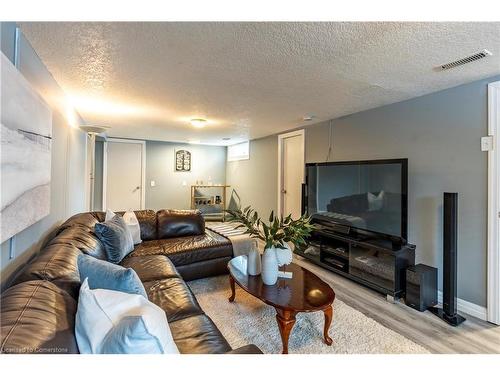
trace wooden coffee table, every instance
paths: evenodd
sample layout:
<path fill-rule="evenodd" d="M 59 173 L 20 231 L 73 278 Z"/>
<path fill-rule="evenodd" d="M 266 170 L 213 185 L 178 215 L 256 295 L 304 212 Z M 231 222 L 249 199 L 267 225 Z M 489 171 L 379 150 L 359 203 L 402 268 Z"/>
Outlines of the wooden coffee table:
<path fill-rule="evenodd" d="M 262 281 L 261 276 L 251 276 L 246 273 L 247 256 L 239 256 L 228 262 L 229 278 L 232 294 L 229 298 L 230 303 L 235 300 L 235 284 L 239 285 L 245 291 L 269 305 L 275 308 L 277 313 L 276 317 L 279 328 L 283 346 L 283 354 L 288 354 L 288 342 L 290 333 L 295 323 L 296 314 L 300 312 L 306 312 L 323 311 L 325 319 L 324 328 L 324 340 L 327 345 L 332 345 L 332 340 L 328 333 L 333 317 L 333 305 L 335 294 L 332 288 L 313 273 L 293 263 L 285 267 L 287 271 L 291 271 L 293 275 L 292 279 L 279 278 L 276 284 L 271 286 L 265 285 Z"/>

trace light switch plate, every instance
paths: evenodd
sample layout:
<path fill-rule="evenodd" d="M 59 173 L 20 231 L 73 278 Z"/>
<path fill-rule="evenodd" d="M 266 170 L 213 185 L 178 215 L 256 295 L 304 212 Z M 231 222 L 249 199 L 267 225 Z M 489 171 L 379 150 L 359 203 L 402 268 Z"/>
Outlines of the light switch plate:
<path fill-rule="evenodd" d="M 150 181 L 150 186 L 153 187 L 157 186 L 156 185 L 155 181 L 153 180 Z"/>
<path fill-rule="evenodd" d="M 492 151 L 493 147 L 493 137 L 491 136 L 481 137 L 481 151 Z"/>
<path fill-rule="evenodd" d="M 15 236 L 14 236 L 10 238 L 9 245 L 9 259 L 14 259 L 15 257 Z"/>

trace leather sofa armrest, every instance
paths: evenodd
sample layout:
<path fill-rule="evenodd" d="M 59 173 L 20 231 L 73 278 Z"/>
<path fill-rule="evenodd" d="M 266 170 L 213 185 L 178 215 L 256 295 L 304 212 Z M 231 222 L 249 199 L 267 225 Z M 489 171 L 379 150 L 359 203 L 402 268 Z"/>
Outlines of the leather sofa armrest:
<path fill-rule="evenodd" d="M 234 349 L 224 354 L 263 354 L 263 352 L 255 345 L 251 344 L 235 349 Z"/>

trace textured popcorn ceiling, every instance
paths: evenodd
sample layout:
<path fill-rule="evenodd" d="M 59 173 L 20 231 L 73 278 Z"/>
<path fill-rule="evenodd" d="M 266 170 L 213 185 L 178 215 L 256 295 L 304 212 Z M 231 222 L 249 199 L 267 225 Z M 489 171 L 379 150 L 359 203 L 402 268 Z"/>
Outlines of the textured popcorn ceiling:
<path fill-rule="evenodd" d="M 22 30 L 88 124 L 112 127 L 107 135 L 134 138 L 223 144 L 222 137 L 231 137 L 230 143 L 247 138 L 256 138 L 304 125 L 302 117 L 311 113 L 317 117 L 309 124 L 392 103 L 495 75 L 500 73 L 500 23 L 20 23 Z M 477 52 L 485 48 L 493 52 L 493 56 L 449 71 L 437 71 L 434 67 Z M 193 117 L 208 118 L 209 124 L 205 129 L 194 129 L 188 122 Z"/>

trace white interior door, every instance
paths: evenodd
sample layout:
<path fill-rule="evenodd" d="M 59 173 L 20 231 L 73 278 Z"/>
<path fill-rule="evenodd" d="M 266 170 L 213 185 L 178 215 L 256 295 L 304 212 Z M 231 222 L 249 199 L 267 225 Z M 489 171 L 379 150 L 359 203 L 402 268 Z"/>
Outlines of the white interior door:
<path fill-rule="evenodd" d="M 103 196 L 104 200 L 103 205 L 104 209 L 110 209 L 114 211 L 137 210 L 144 208 L 144 179 L 145 143 L 141 141 L 109 140 L 106 143 L 105 158 L 105 178 Z"/>
<path fill-rule="evenodd" d="M 301 191 L 304 178 L 304 130 L 285 134 L 279 136 L 279 164 L 281 168 L 279 168 L 279 212 L 284 216 L 291 214 L 293 218 L 298 218 L 301 214 Z"/>

